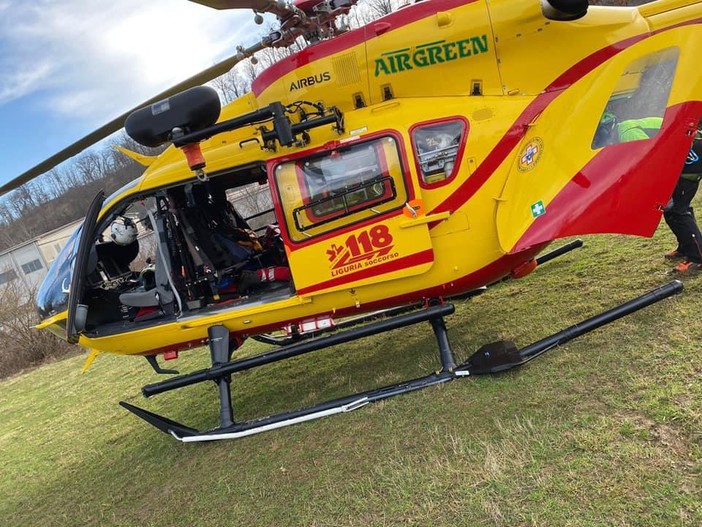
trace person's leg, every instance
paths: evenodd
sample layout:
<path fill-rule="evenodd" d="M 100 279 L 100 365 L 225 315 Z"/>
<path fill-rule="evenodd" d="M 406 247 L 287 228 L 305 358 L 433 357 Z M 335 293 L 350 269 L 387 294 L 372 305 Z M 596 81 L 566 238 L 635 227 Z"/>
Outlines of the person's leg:
<path fill-rule="evenodd" d="M 688 212 L 689 202 L 685 203 L 684 187 L 681 183 L 681 178 L 676 185 L 670 200 L 664 210 L 664 219 L 666 223 L 675 237 L 677 242 L 677 246 L 675 250 L 667 254 L 666 257 L 672 259 L 683 256 L 682 250 L 684 230 L 684 223 L 683 218 Z"/>
<path fill-rule="evenodd" d="M 690 203 L 697 192 L 698 182 L 680 178 L 673 192 L 672 205 L 666 208 L 664 215 L 666 222 L 678 241 L 678 251 L 682 253 L 686 260 L 701 263 L 702 259 L 702 236 L 696 222 Z"/>
<path fill-rule="evenodd" d="M 699 263 L 702 263 L 702 235 L 696 223 L 693 210 L 690 204 L 697 190 L 699 182 L 681 178 L 676 188 L 680 190 L 677 200 L 673 209 L 677 212 L 673 221 L 675 228 L 676 235 L 679 241 L 679 249 L 687 260 Z"/>

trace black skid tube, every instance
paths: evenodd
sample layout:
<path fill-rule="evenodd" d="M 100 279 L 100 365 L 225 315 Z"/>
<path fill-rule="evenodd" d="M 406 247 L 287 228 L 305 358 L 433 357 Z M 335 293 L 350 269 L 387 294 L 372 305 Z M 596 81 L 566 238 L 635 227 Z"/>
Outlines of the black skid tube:
<path fill-rule="evenodd" d="M 451 381 L 455 377 L 447 372 L 440 372 L 396 384 L 331 400 L 308 407 L 288 412 L 284 412 L 243 422 L 232 423 L 206 432 L 201 432 L 156 414 L 122 401 L 120 405 L 143 419 L 156 428 L 183 442 L 198 442 L 240 438 L 338 413 L 346 413 L 381 400 Z"/>
<path fill-rule="evenodd" d="M 369 336 L 404 327 L 451 314 L 456 310 L 452 304 L 444 304 L 390 319 L 378 321 L 356 329 L 333 335 L 284 347 L 278 350 L 224 364 L 217 364 L 209 368 L 142 387 L 143 396 L 148 397 L 168 391 L 210 380 L 215 380 L 223 376 L 228 375 L 272 363 Z"/>
<path fill-rule="evenodd" d="M 552 347 L 561 345 L 575 338 L 605 325 L 683 291 L 683 283 L 675 280 L 635 299 L 595 316 L 530 345 L 520 350 L 520 355 L 526 360 L 536 357 Z"/>
<path fill-rule="evenodd" d="M 541 265 L 545 263 L 569 252 L 575 249 L 583 246 L 583 240 L 577 239 L 553 250 L 540 256 L 536 260 L 537 264 Z"/>
<path fill-rule="evenodd" d="M 502 341 L 485 345 L 473 355 L 465 365 L 469 370 L 471 374 L 478 374 L 495 373 L 519 366 L 544 353 L 571 340 L 676 294 L 682 292 L 683 284 L 677 279 L 656 289 L 609 310 L 578 323 L 521 349 L 517 349 L 513 343 L 508 341 Z"/>

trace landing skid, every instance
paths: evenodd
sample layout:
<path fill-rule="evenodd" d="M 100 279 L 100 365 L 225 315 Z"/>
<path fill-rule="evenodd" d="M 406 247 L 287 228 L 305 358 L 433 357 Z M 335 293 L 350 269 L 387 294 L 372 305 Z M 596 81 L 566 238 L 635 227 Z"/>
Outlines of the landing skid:
<path fill-rule="evenodd" d="M 443 318 L 454 312 L 453 304 L 444 304 L 368 324 L 359 328 L 324 337 L 290 345 L 250 358 L 230 361 L 229 332 L 222 326 L 212 326 L 209 331 L 212 367 L 146 386 L 141 391 L 147 397 L 186 386 L 212 380 L 218 385 L 220 400 L 220 427 L 202 432 L 125 402 L 119 404 L 160 430 L 183 442 L 192 442 L 239 438 L 331 415 L 353 411 L 373 402 L 467 376 L 500 372 L 522 365 L 540 355 L 579 336 L 682 291 L 682 282 L 674 281 L 521 349 L 510 342 L 502 341 L 483 346 L 463 364 L 457 366 Z M 442 367 L 440 371 L 418 378 L 372 390 L 343 397 L 301 409 L 243 422 L 235 422 L 232 409 L 230 385 L 232 374 L 380 333 L 424 322 L 430 322 L 436 339 Z"/>

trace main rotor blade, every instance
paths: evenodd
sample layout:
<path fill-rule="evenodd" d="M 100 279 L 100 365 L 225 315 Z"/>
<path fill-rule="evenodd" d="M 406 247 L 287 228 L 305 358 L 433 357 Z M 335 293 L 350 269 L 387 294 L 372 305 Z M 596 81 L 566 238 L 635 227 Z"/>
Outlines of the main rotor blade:
<path fill-rule="evenodd" d="M 238 9 L 250 9 L 259 13 L 271 13 L 283 19 L 293 11 L 287 6 L 283 0 L 268 0 L 189 0 L 196 3 L 219 10 Z"/>
<path fill-rule="evenodd" d="M 123 128 L 125 119 L 135 110 L 167 98 L 191 87 L 203 84 L 227 72 L 245 57 L 238 53 L 232 56 L 152 97 L 135 108 L 131 109 L 67 147 L 0 187 L 0 196 L 9 192 L 45 173 L 64 161 L 80 153 L 94 144 Z"/>
<path fill-rule="evenodd" d="M 282 1 L 280 4 L 274 0 L 189 0 L 192 2 L 196 3 L 219 10 L 236 9 L 251 9 L 258 12 L 267 12 L 267 9 L 272 5 L 285 5 Z"/>

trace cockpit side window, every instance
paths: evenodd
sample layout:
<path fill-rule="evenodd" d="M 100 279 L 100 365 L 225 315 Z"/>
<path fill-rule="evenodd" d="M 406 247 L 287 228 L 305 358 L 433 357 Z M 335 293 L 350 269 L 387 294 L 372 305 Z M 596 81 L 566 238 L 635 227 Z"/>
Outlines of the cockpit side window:
<path fill-rule="evenodd" d="M 47 318 L 56 314 L 61 311 L 66 309 L 68 298 L 68 290 L 71 282 L 72 266 L 75 259 L 78 246 L 78 242 L 82 231 L 82 225 L 77 228 L 64 245 L 51 265 L 42 285 L 38 292 L 36 301 L 38 310 L 42 318 Z"/>
<path fill-rule="evenodd" d="M 596 149 L 619 143 L 648 139 L 656 136 L 661 128 L 671 89 L 679 56 L 679 48 L 670 48 L 639 58 L 628 65 L 620 77 L 600 117 L 591 148 Z"/>
<path fill-rule="evenodd" d="M 422 123 L 412 128 L 411 133 L 413 147 L 421 185 L 426 188 L 435 187 L 449 182 L 458 172 L 463 146 L 465 144 L 467 125 L 462 119 L 453 119 L 440 122 L 428 123 Z"/>

